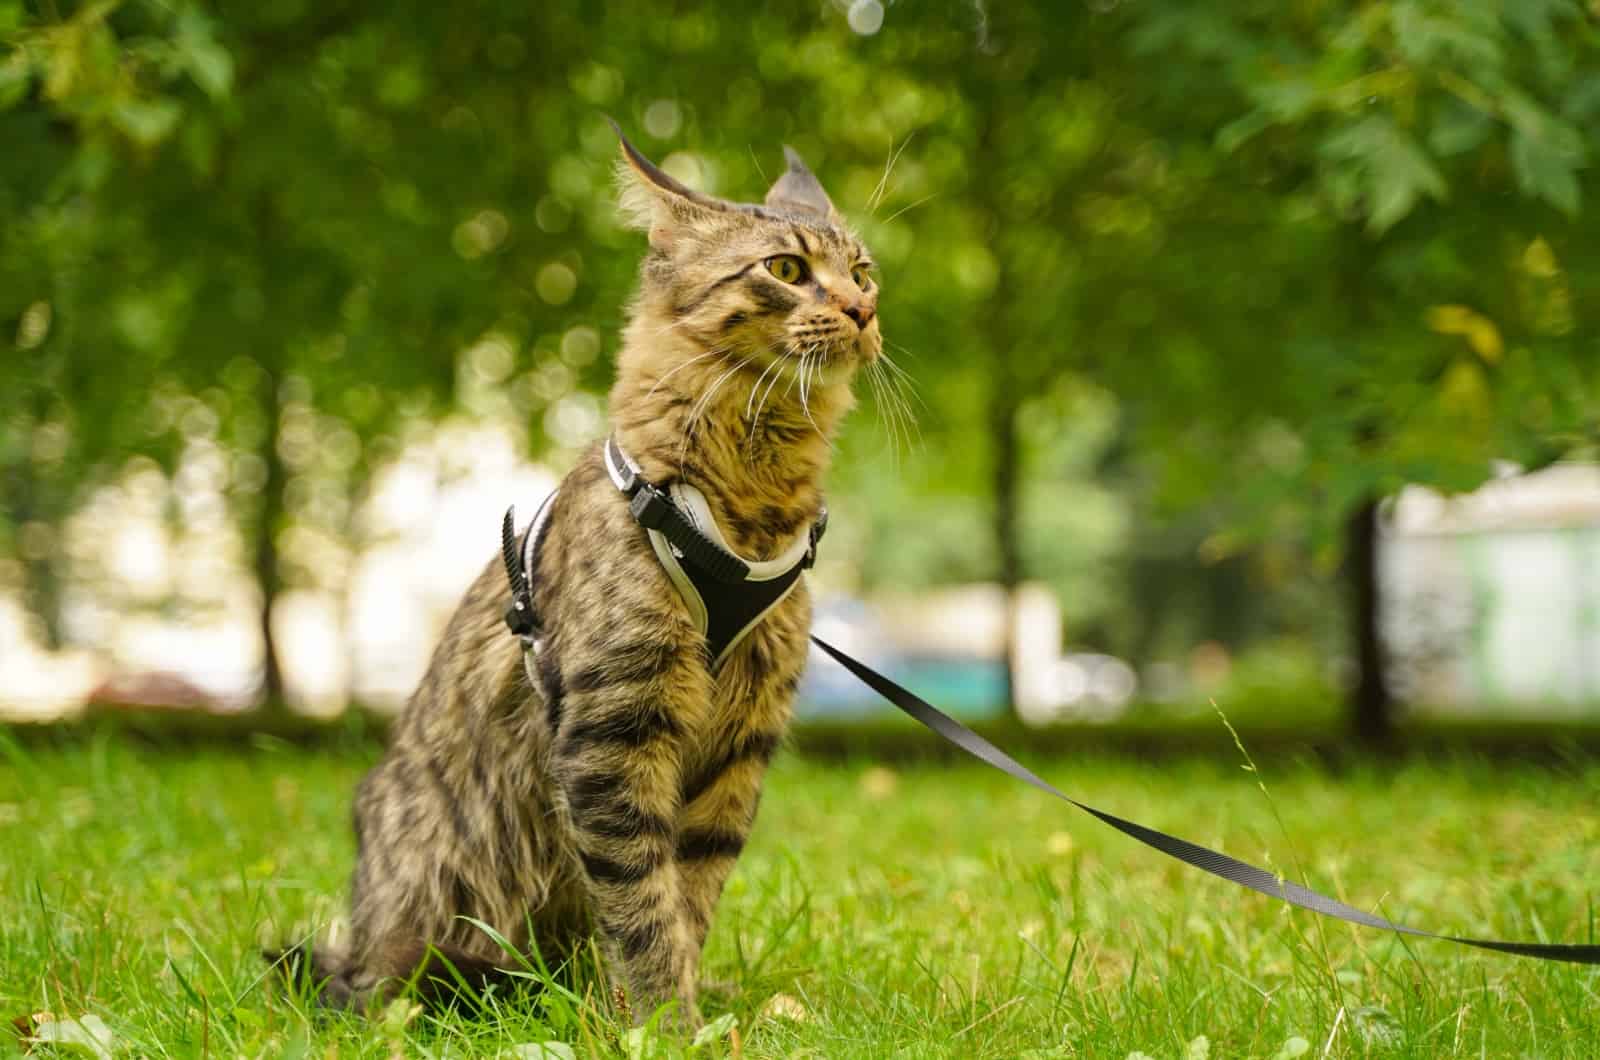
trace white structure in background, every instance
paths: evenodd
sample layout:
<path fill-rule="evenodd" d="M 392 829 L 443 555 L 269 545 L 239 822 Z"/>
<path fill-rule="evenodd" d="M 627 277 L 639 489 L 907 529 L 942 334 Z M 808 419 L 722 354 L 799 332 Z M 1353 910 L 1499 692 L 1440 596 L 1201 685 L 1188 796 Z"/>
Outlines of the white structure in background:
<path fill-rule="evenodd" d="M 1138 688 L 1138 678 L 1133 667 L 1121 659 L 1101 653 L 1071 653 L 1060 659 L 1055 667 L 1054 703 L 1032 703 L 1018 709 L 1030 724 L 1043 724 L 1054 721 L 1110 721 L 1122 715 Z"/>
<path fill-rule="evenodd" d="M 519 526 L 526 524 L 558 479 L 552 470 L 526 462 L 512 433 L 491 425 L 445 423 L 378 474 L 359 520 L 369 545 L 352 559 L 348 597 L 314 589 L 285 592 L 274 607 L 273 622 L 289 689 L 297 708 L 315 714 L 337 713 L 352 697 L 373 707 L 398 710 L 420 679 L 444 625 L 470 582 L 499 554 L 500 520 L 508 504 L 516 504 Z M 228 565 L 230 539 L 224 529 L 200 538 L 200 546 L 174 550 L 163 535 L 158 504 L 143 506 L 124 498 L 88 514 L 87 523 L 110 557 L 107 574 L 126 584 L 172 585 L 187 577 L 208 580 L 223 602 L 209 622 L 183 621 L 158 614 L 127 614 L 78 605 L 69 616 L 78 638 L 100 649 L 47 653 L 29 633 L 20 603 L 0 596 L 0 719 L 51 719 L 80 712 L 94 687 L 117 676 L 144 675 L 191 684 L 217 706 L 239 708 L 251 702 L 259 679 L 262 645 L 256 628 L 255 589 L 247 573 Z"/>
<path fill-rule="evenodd" d="M 443 437 L 435 445 L 449 453 L 420 451 L 387 468 L 376 484 L 369 516 L 383 543 L 363 551 L 352 578 L 349 615 L 350 693 L 361 702 L 397 710 L 422 678 L 444 627 L 467 587 L 499 553 L 501 519 L 508 505 L 516 505 L 518 530 L 525 526 L 560 479 L 551 469 L 525 462 L 510 434 L 490 427 L 476 427 L 466 436 Z M 330 613 L 316 626 L 304 624 L 338 649 L 336 613 Z M 458 465 L 454 475 L 440 475 L 438 466 L 444 461 Z"/>
<path fill-rule="evenodd" d="M 1015 597 L 1015 635 L 1012 661 L 1016 682 L 1013 692 L 1016 712 L 1026 723 L 1040 725 L 1069 720 L 1109 720 L 1121 714 L 1137 690 L 1137 677 L 1129 664 L 1110 656 L 1094 654 L 1060 654 L 1063 630 L 1060 607 L 1054 593 L 1044 586 L 1033 584 L 1021 586 Z M 1004 655 L 1005 595 L 998 585 L 980 584 L 876 601 L 876 610 L 901 651 L 933 656 L 997 659 Z"/>
<path fill-rule="evenodd" d="M 28 615 L 19 601 L 0 598 L 0 671 L 5 686 L 0 692 L 0 720 L 30 720 L 58 717 L 78 709 L 100 678 L 100 668 L 92 653 L 81 648 L 53 654 L 39 649 L 28 628 Z"/>
<path fill-rule="evenodd" d="M 1385 639 L 1391 655 L 1390 679 L 1397 695 L 1426 709 L 1456 713 L 1501 713 L 1512 703 L 1518 715 L 1564 718 L 1592 715 L 1600 701 L 1600 465 L 1564 464 L 1531 474 L 1498 478 L 1470 494 L 1449 498 L 1419 487 L 1407 487 L 1394 501 L 1379 552 Z"/>

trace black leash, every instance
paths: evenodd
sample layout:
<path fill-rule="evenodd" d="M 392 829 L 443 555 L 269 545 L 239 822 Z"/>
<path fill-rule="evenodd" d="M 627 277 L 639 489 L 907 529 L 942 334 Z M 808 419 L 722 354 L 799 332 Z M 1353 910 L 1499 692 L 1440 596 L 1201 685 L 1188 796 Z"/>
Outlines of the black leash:
<path fill-rule="evenodd" d="M 1489 950 L 1547 960 L 1600 965 L 1600 945 L 1566 945 L 1477 939 L 1436 933 L 1402 925 L 1328 897 L 1232 857 L 1124 819 L 1071 798 L 982 737 L 895 682 L 813 635 L 815 644 L 890 703 L 965 752 L 996 769 L 1087 812 L 1112 827 L 1161 852 L 1211 874 L 1316 913 L 1357 924 L 1416 937 L 1438 939 Z"/>
<path fill-rule="evenodd" d="M 1327 917 L 1414 937 L 1439 939 L 1482 949 L 1555 961 L 1600 965 L 1600 945 L 1566 945 L 1477 939 L 1441 934 L 1405 926 L 1328 897 L 1235 858 L 1127 820 L 1075 800 L 1027 769 L 999 748 L 900 685 L 813 635 L 816 645 L 890 703 L 954 745 L 992 767 L 1088 813 L 1121 832 L 1169 856 L 1221 878 Z M 678 509 L 666 493 L 636 472 L 613 437 L 606 441 L 606 461 L 618 469 L 613 481 L 628 500 L 633 517 L 643 528 L 659 530 L 684 556 L 691 556 L 722 581 L 739 582 L 748 574 L 750 566 L 702 534 Z M 512 529 L 512 513 L 508 511 L 502 529 L 502 551 L 514 600 L 505 621 L 526 642 L 537 628 L 524 556 Z M 811 529 L 811 546 L 803 566 L 809 567 L 826 522 L 826 509 Z"/>

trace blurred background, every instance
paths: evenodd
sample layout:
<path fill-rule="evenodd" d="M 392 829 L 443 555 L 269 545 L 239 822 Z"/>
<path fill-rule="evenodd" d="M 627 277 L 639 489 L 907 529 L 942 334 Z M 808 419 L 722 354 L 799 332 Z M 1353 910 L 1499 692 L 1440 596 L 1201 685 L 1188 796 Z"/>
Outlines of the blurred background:
<path fill-rule="evenodd" d="M 1600 4 L 1584 0 L 1298 0 L 1181 6 L 1141 0 L 815 0 L 797 4 L 411 3 L 0 0 L 0 716 L 31 721 L 151 705 L 276 717 L 398 710 L 463 588 L 496 550 L 499 514 L 512 502 L 526 515 L 606 423 L 604 396 L 643 240 L 615 221 L 609 113 L 674 176 L 721 196 L 758 200 L 792 143 L 859 227 L 881 265 L 888 350 L 910 379 L 903 395 L 865 392 L 836 455 L 829 537 L 815 576 L 820 630 L 964 717 L 1115 724 L 1229 718 L 1381 740 L 1417 718 L 1600 719 Z M 802 697 L 807 719 L 870 719 L 887 710 L 836 668 L 814 660 Z"/>

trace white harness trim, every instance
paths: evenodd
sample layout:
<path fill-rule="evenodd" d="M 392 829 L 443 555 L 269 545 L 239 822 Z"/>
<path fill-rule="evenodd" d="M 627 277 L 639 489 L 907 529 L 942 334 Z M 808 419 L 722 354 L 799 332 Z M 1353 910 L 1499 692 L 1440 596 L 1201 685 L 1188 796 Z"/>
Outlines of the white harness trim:
<path fill-rule="evenodd" d="M 785 600 L 814 561 L 816 548 L 827 524 L 826 508 L 780 556 L 764 561 L 747 561 L 730 548 L 701 490 L 681 481 L 663 490 L 647 480 L 612 437 L 601 450 L 608 475 L 627 503 L 634 521 L 646 531 L 651 548 L 686 607 L 696 630 L 704 637 L 713 672 L 718 669 L 755 626 Z M 539 549 L 558 491 L 549 493 L 518 542 L 514 524 L 515 508 L 508 509 L 501 523 L 502 556 L 513 597 L 504 621 L 522 643 L 524 665 L 531 683 L 539 684 L 537 657 L 542 649 L 542 626 L 533 603 Z"/>
<path fill-rule="evenodd" d="M 645 530 L 655 555 L 687 607 L 695 627 L 703 636 L 709 633 L 711 622 L 706 599 L 683 564 L 683 555 L 660 530 Z M 702 492 L 692 485 L 676 481 L 667 491 L 674 505 L 696 531 L 730 555 L 739 556 L 728 543 Z M 770 560 L 758 561 L 737 557 L 749 567 L 744 583 L 764 583 L 787 577 L 805 562 L 814 545 L 810 524 L 784 553 Z M 763 618 L 786 599 L 798 582 L 798 576 L 734 634 L 712 662 L 712 670 L 719 668 L 733 650 Z M 629 477 L 613 458 L 613 449 L 634 476 L 642 476 L 640 467 L 617 446 L 607 445 L 601 450 L 608 475 L 619 490 L 625 492 Z M 554 493 L 544 503 L 526 535 L 521 562 L 531 578 L 543 521 L 547 516 Z M 524 638 L 531 673 L 531 655 L 539 650 L 532 638 Z"/>

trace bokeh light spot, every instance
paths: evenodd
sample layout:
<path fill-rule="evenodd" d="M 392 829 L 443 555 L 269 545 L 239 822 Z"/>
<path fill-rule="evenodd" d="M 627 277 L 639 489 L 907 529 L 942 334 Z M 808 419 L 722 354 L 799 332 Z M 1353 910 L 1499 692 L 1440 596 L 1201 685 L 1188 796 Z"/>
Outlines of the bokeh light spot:
<path fill-rule="evenodd" d="M 581 325 L 569 329 L 563 336 L 560 347 L 562 359 L 568 364 L 578 368 L 594 361 L 600 349 L 600 338 L 598 332 L 591 326 Z"/>
<path fill-rule="evenodd" d="M 570 300 L 575 291 L 577 283 L 577 276 L 570 267 L 561 263 L 550 263 L 541 268 L 536 277 L 535 288 L 540 298 L 547 303 L 553 305 L 561 305 Z"/>
<path fill-rule="evenodd" d="M 881 29 L 885 14 L 884 8 L 880 0 L 854 0 L 847 12 L 847 19 L 852 31 L 864 36 L 874 35 Z"/>
<path fill-rule="evenodd" d="M 651 103 L 644 112 L 643 122 L 646 130 L 650 135 L 659 139 L 669 139 L 680 130 L 682 118 L 681 110 L 676 101 L 669 99 L 660 99 Z"/>

